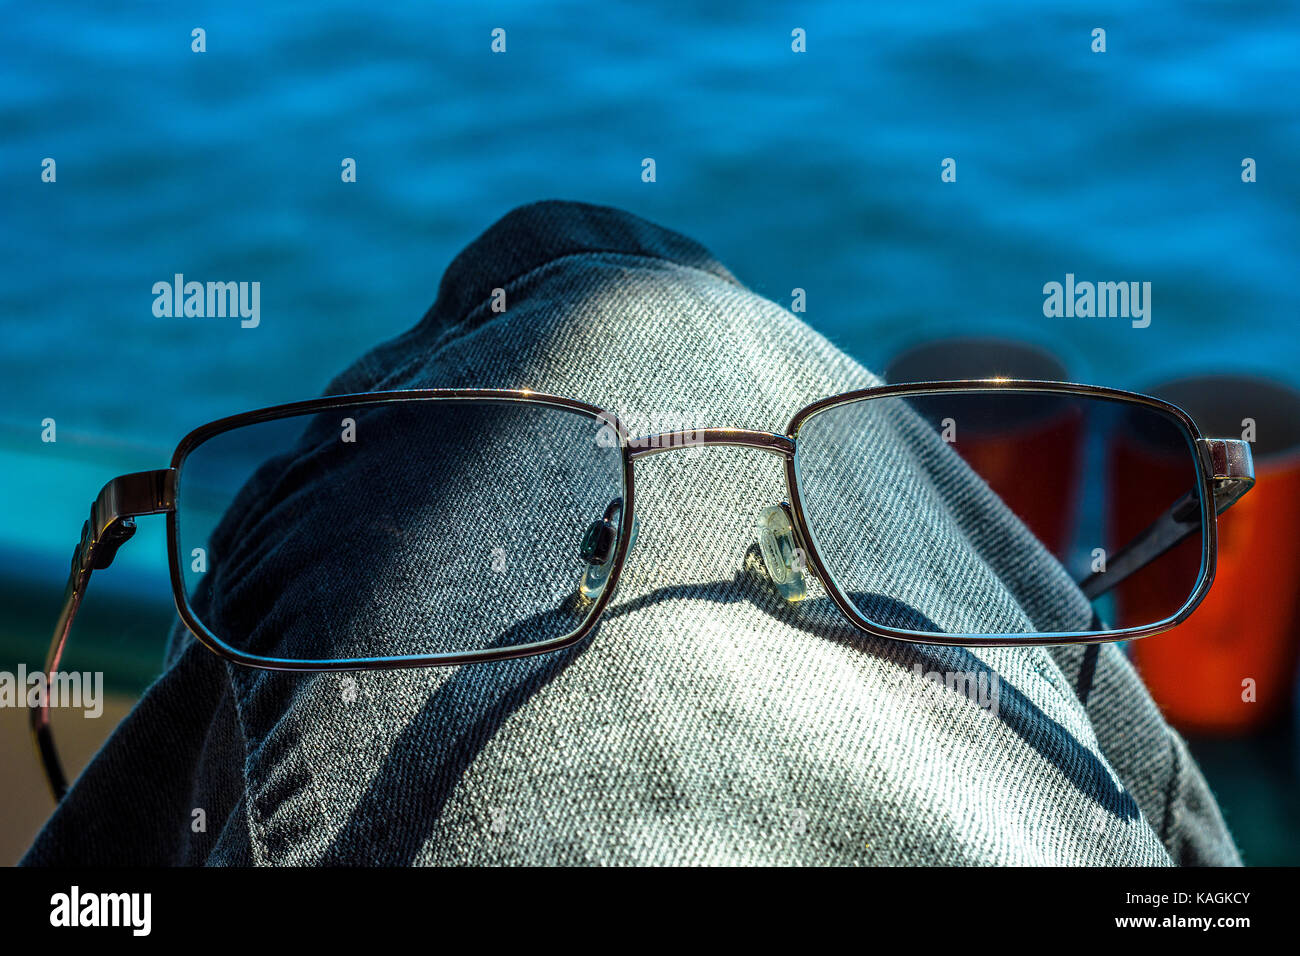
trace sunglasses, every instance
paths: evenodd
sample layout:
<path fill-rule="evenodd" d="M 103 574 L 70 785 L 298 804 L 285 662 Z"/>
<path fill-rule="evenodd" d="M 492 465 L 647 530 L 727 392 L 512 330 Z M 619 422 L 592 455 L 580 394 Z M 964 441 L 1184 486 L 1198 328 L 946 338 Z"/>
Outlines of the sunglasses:
<path fill-rule="evenodd" d="M 993 379 L 883 385 L 818 400 L 796 413 L 783 433 L 709 426 L 633 437 L 615 414 L 584 402 L 523 390 L 410 390 L 334 396 L 257 410 L 201 426 L 180 440 L 168 468 L 118 476 L 100 491 L 82 532 L 44 673 L 54 675 L 92 572 L 107 568 L 141 516 L 165 513 L 172 593 L 180 619 L 201 644 L 235 664 L 275 670 L 344 671 L 489 662 L 558 651 L 589 636 L 611 599 L 637 537 L 634 464 L 651 455 L 711 446 L 749 447 L 780 459 L 788 498 L 761 509 L 756 530 L 757 555 L 782 600 L 829 599 L 855 629 L 878 637 L 930 644 L 1014 646 L 1118 641 L 1161 633 L 1187 618 L 1209 590 L 1216 566 L 1216 517 L 1254 484 L 1250 445 L 1242 440 L 1203 437 L 1189 415 L 1170 403 L 1135 393 L 1079 384 Z M 38 748 L 56 799 L 66 790 L 45 706 L 31 711 Z"/>

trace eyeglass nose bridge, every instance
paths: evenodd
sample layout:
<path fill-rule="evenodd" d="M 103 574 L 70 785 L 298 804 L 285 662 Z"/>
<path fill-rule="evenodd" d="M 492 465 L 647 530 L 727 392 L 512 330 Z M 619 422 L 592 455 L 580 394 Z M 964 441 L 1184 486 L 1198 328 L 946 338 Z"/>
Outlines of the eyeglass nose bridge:
<path fill-rule="evenodd" d="M 744 447 L 759 450 L 788 459 L 794 456 L 795 441 L 786 435 L 758 430 L 726 427 L 709 428 L 679 430 L 627 439 L 630 459 L 635 460 L 663 452 L 688 448 L 716 446 Z"/>
<path fill-rule="evenodd" d="M 769 576 L 782 597 L 793 604 L 802 600 L 808 595 L 804 571 L 811 571 L 806 562 L 802 535 L 795 522 L 793 508 L 786 502 L 763 509 L 756 527 L 760 551 Z M 758 430 L 722 427 L 682 430 L 627 439 L 630 459 L 635 460 L 671 450 L 712 446 L 724 446 L 750 448 L 778 456 L 787 463 L 787 482 L 792 481 L 790 469 L 796 449 L 795 440 L 786 435 Z"/>

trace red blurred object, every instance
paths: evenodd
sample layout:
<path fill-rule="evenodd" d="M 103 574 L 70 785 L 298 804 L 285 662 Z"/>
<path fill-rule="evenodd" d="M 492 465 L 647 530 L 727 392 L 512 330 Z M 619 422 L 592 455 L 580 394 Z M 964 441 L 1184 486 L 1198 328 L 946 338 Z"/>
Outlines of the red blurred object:
<path fill-rule="evenodd" d="M 1061 558 L 1072 532 L 1077 512 L 1082 441 L 1082 417 L 1075 405 L 1055 416 L 998 434 L 983 434 L 964 438 L 953 447 L 1053 554 Z M 1026 462 L 1035 462 L 1032 476 L 1026 476 Z M 1060 489 L 1060 493 L 1045 493 L 1044 489 Z"/>
<path fill-rule="evenodd" d="M 1219 532 L 1217 572 L 1212 589 L 1191 618 L 1170 632 L 1131 644 L 1133 660 L 1168 720 L 1182 729 L 1201 733 L 1240 734 L 1260 729 L 1287 713 L 1294 695 L 1300 651 L 1300 395 L 1285 387 L 1256 379 L 1218 376 L 1177 382 L 1152 391 L 1188 410 L 1207 437 L 1242 437 L 1244 419 L 1253 419 L 1259 436 L 1254 446 L 1256 483 L 1253 489 L 1217 519 Z M 1123 624 L 1141 617 L 1170 596 L 1160 589 L 1182 588 L 1199 564 L 1199 541 L 1188 540 L 1157 561 L 1136 588 L 1117 588 Z M 1121 468 L 1142 468 L 1152 495 L 1172 501 L 1177 483 L 1168 465 L 1133 447 L 1119 447 L 1113 463 Z M 1115 513 L 1119 527 L 1125 523 L 1121 508 Z"/>

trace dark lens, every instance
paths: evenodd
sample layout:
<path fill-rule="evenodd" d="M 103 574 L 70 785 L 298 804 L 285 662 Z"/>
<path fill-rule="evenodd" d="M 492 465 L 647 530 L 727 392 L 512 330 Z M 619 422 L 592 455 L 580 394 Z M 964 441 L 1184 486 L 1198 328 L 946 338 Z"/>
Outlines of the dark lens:
<path fill-rule="evenodd" d="M 261 657 L 297 660 L 343 660 L 452 654 L 540 643 L 569 635 L 584 623 L 601 591 L 590 588 L 591 566 L 580 549 L 592 524 L 610 518 L 618 525 L 624 493 L 621 450 L 614 430 L 585 414 L 535 403 L 427 400 L 353 406 L 253 424 L 215 435 L 194 449 L 182 464 L 178 492 L 178 555 L 191 607 L 204 626 L 232 648 Z"/>
<path fill-rule="evenodd" d="M 925 633 L 979 636 L 1074 632 L 1151 625 L 1176 615 L 1193 595 L 1202 574 L 1203 529 L 1200 481 L 1192 438 L 1180 420 L 1165 409 L 1115 399 L 1060 393 L 964 390 L 862 400 L 831 407 L 808 418 L 798 432 L 799 493 L 816 547 L 835 587 L 874 625 Z"/>

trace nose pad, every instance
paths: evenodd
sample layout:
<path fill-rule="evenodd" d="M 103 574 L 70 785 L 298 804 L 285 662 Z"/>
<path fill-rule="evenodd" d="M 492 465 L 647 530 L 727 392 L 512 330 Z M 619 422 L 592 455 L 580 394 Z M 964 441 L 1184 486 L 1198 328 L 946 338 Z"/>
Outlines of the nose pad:
<path fill-rule="evenodd" d="M 803 552 L 796 544 L 793 525 L 788 507 L 785 503 L 765 507 L 760 514 L 757 529 L 759 546 L 767 572 L 781 595 L 789 602 L 794 603 L 802 600 L 808 595 L 804 578 L 805 558 Z"/>
<path fill-rule="evenodd" d="M 586 599 L 594 601 L 602 594 L 612 570 L 618 542 L 618 527 L 614 519 L 621 515 L 622 499 L 617 499 L 607 507 L 603 517 L 589 525 L 579 546 L 579 555 L 586 564 L 579 585 L 580 594 Z M 638 520 L 634 517 L 628 548 L 629 553 L 635 545 L 639 526 Z"/>

